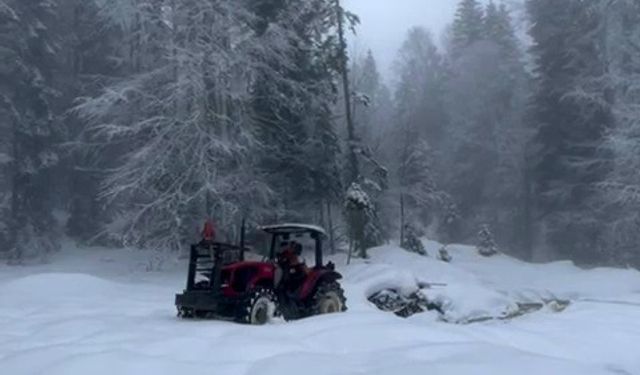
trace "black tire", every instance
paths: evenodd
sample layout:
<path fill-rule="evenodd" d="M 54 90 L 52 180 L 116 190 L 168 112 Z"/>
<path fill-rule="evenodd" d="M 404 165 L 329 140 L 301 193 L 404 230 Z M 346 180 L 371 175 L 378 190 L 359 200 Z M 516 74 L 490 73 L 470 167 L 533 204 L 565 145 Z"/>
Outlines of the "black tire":
<path fill-rule="evenodd" d="M 243 324 L 260 325 L 266 324 L 276 316 L 277 304 L 277 300 L 275 294 L 271 288 L 260 287 L 253 290 L 241 301 L 237 307 L 236 316 L 236 321 Z"/>
<path fill-rule="evenodd" d="M 332 313 L 343 312 L 347 310 L 346 299 L 344 292 L 339 283 L 334 281 L 335 282 L 322 283 L 318 286 L 314 294 L 313 299 L 312 310 L 311 308 L 312 315 L 319 315 Z"/>

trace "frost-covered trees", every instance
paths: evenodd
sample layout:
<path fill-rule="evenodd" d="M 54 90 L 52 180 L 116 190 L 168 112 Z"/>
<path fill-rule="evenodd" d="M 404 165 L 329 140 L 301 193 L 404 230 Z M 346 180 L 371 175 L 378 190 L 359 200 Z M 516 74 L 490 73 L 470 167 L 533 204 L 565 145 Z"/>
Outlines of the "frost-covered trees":
<path fill-rule="evenodd" d="M 638 173 L 640 166 L 640 158 L 638 152 L 640 148 L 640 54 L 640 4 L 633 1 L 604 2 L 600 1 L 592 3 L 590 10 L 603 20 L 596 30 L 599 43 L 598 49 L 599 57 L 606 66 L 599 76 L 583 78 L 579 80 L 577 96 L 590 98 L 600 105 L 610 109 L 613 119 L 613 125 L 607 129 L 602 149 L 606 155 L 608 171 L 604 180 L 598 184 L 599 192 L 597 201 L 600 212 L 599 219 L 603 221 L 602 228 L 603 232 L 598 247 L 600 251 L 599 257 L 617 264 L 640 265 L 640 253 L 637 248 L 640 220 L 638 216 L 640 181 Z"/>
<path fill-rule="evenodd" d="M 337 94 L 335 79 L 340 68 L 336 54 L 339 43 L 335 36 L 336 16 L 333 1 L 316 0 L 294 3 L 283 1 L 257 2 L 236 2 L 224 0 L 164 2 L 161 8 L 144 1 L 110 0 L 99 3 L 101 12 L 126 38 L 126 46 L 117 53 L 128 67 L 123 77 L 116 79 L 99 95 L 87 98 L 75 108 L 80 117 L 91 124 L 91 142 L 105 142 L 110 150 L 120 150 L 116 164 L 103 186 L 103 195 L 117 214 L 107 229 L 130 244 L 163 248 L 177 248 L 195 233 L 197 222 L 211 216 L 233 237 L 233 228 L 242 216 L 257 222 L 283 220 L 315 221 L 339 201 L 343 191 L 339 162 L 340 149 L 332 112 Z"/>
<path fill-rule="evenodd" d="M 491 2 L 484 12 L 477 1 L 462 1 L 451 32 L 445 90 L 447 121 L 446 132 L 442 143 L 445 171 L 442 187 L 452 195 L 459 208 L 463 220 L 454 241 L 462 241 L 473 236 L 474 229 L 481 222 L 488 222 L 500 229 L 497 236 L 516 243 L 520 236 L 514 223 L 518 222 L 522 214 L 516 207 L 520 207 L 523 194 L 524 146 L 528 137 L 524 121 L 527 93 L 527 76 L 524 69 L 519 46 L 508 10 Z"/>
<path fill-rule="evenodd" d="M 329 0 L 237 2 L 226 0 L 187 1 L 114 0 L 10 2 L 0 3 L 2 58 L 0 165 L 0 243 L 18 257 L 22 250 L 13 245 L 20 243 L 33 250 L 54 248 L 43 244 L 54 227 L 52 213 L 55 207 L 66 215 L 58 215 L 68 236 L 84 241 L 111 239 L 117 244 L 176 249 L 196 234 L 199 221 L 212 216 L 225 230 L 221 235 L 233 238 L 235 225 L 242 216 L 254 221 L 298 220 L 331 224 L 331 209 L 341 205 L 345 194 L 344 171 L 340 161 L 346 147 L 367 163 L 358 179 L 374 198 L 384 187 L 385 170 L 377 163 L 369 145 L 354 141 L 342 146 L 335 125 L 334 107 L 338 97 L 337 76 L 342 69 L 337 24 L 342 19 L 345 33 L 357 18 Z M 52 179 L 50 169 L 60 160 L 54 149 L 57 128 L 61 137 L 59 150 L 63 158 Z M 366 233 L 381 231 L 377 215 L 373 214 Z M 48 200 L 54 191 L 58 199 Z"/>
<path fill-rule="evenodd" d="M 417 231 L 413 226 L 409 224 L 405 224 L 403 232 L 404 234 L 401 240 L 401 247 L 408 251 L 416 253 L 424 256 L 428 255 L 424 246 Z"/>
<path fill-rule="evenodd" d="M 462 0 L 459 5 L 443 51 L 438 50 L 428 31 L 420 28 L 411 29 L 399 52 L 396 65 L 398 86 L 394 96 L 395 114 L 389 135 L 382 143 L 386 161 L 391 167 L 392 182 L 390 192 L 400 204 L 401 219 L 400 230 L 405 222 L 419 222 L 429 233 L 446 242 L 472 241 L 477 227 L 482 223 L 489 223 L 494 227 L 498 238 L 516 247 L 522 247 L 527 219 L 526 201 L 528 189 L 526 170 L 526 146 L 531 133 L 526 127 L 525 116 L 529 84 L 521 47 L 508 8 L 503 4 L 489 2 L 485 8 L 478 0 Z"/>
<path fill-rule="evenodd" d="M 367 249 L 380 244 L 382 240 L 382 234 L 378 225 L 379 220 L 377 216 L 376 208 L 370 196 L 366 191 L 363 186 L 357 183 L 353 183 L 347 191 L 344 204 L 344 212 L 348 235 L 350 240 L 349 249 L 349 255 L 354 250 L 361 258 L 368 258 Z"/>
<path fill-rule="evenodd" d="M 458 5 L 454 21 L 451 28 L 452 36 L 453 52 L 454 56 L 463 50 L 484 39 L 484 16 L 481 4 L 478 0 L 461 0 Z"/>
<path fill-rule="evenodd" d="M 442 261 L 448 263 L 450 263 L 453 259 L 449 252 L 448 253 L 447 246 L 445 245 L 438 250 L 438 253 L 437 258 Z"/>
<path fill-rule="evenodd" d="M 404 228 L 406 223 L 420 221 L 422 226 L 428 226 L 435 219 L 445 196 L 438 188 L 437 178 L 438 172 L 436 161 L 441 160 L 438 153 L 446 123 L 446 115 L 442 105 L 444 74 L 442 59 L 429 33 L 421 28 L 415 28 L 410 30 L 398 56 L 397 66 L 400 80 L 395 96 L 395 127 L 389 135 L 385 146 L 389 149 L 388 156 L 393 167 L 391 194 L 400 213 L 400 223 L 399 227 L 401 243 L 404 239 Z"/>
<path fill-rule="evenodd" d="M 570 0 L 559 3 L 547 0 L 530 0 L 528 6 L 533 25 L 529 33 L 535 42 L 530 51 L 535 63 L 535 91 L 530 104 L 530 123 L 535 132 L 530 159 L 534 194 L 534 220 L 539 223 L 537 248 L 548 250 L 575 258 L 592 258 L 592 251 L 597 248 L 602 227 L 598 221 L 594 201 L 597 185 L 604 178 L 606 166 L 600 153 L 604 132 L 612 125 L 612 114 L 606 99 L 600 102 L 596 96 L 576 92 L 583 82 L 590 81 L 606 69 L 605 62 L 600 55 L 597 34 L 604 20 L 588 8 L 587 2 Z"/>
<path fill-rule="evenodd" d="M 482 225 L 478 233 L 477 246 L 478 253 L 483 256 L 489 257 L 494 255 L 498 253 L 498 249 L 495 241 L 494 236 L 490 229 L 488 225 L 484 224 L 486 225 Z"/>
<path fill-rule="evenodd" d="M 381 128 L 379 119 L 375 120 L 374 114 L 383 110 L 382 101 L 379 102 L 377 96 L 384 98 L 384 88 L 380 83 L 380 79 L 373 56 L 369 54 L 362 64 L 362 69 L 354 69 L 351 75 L 347 68 L 348 64 L 347 46 L 344 34 L 345 22 L 349 21 L 353 25 L 358 19 L 342 10 L 339 1 L 335 1 L 338 17 L 338 37 L 340 42 L 338 47 L 339 69 L 342 74 L 342 94 L 345 105 L 344 117 L 346 128 L 345 146 L 346 160 L 343 170 L 344 185 L 349 187 L 346 193 L 344 215 L 350 247 L 356 247 L 361 256 L 366 257 L 366 249 L 380 244 L 387 234 L 381 224 L 378 213 L 381 209 L 381 200 L 388 187 L 388 170 L 381 162 L 379 156 L 371 147 L 374 137 L 371 131 Z M 356 60 L 354 67 L 359 66 Z M 353 118 L 361 113 L 361 117 Z M 355 77 L 355 84 L 351 81 Z M 353 87 L 356 91 L 351 91 Z"/>
<path fill-rule="evenodd" d="M 0 251 L 17 259 L 54 250 L 58 230 L 85 243 L 96 241 L 160 248 L 181 248 L 204 219 L 212 216 L 222 229 L 221 239 L 232 239 L 241 217 L 255 223 L 288 220 L 316 222 L 335 229 L 338 241 L 348 235 L 360 255 L 387 238 L 399 235 L 406 245 L 406 224 L 442 242 L 474 242 L 478 225 L 488 223 L 504 249 L 522 249 L 522 257 L 570 257 L 579 261 L 607 260 L 619 264 L 638 264 L 639 203 L 640 97 L 640 9 L 637 1 L 527 0 L 529 39 L 521 43 L 508 5 L 498 1 L 461 0 L 441 49 L 427 30 L 412 27 L 399 50 L 394 78 L 380 73 L 373 53 L 347 57 L 346 34 L 358 21 L 335 0 L 261 1 L 203 0 L 0 0 Z"/>
<path fill-rule="evenodd" d="M 60 199 L 65 202 L 68 215 L 66 222 L 66 234 L 83 243 L 90 243 L 105 239 L 99 235 L 102 231 L 102 225 L 108 220 L 108 210 L 98 197 L 101 180 L 105 175 L 105 170 L 113 166 L 112 160 L 117 159 L 118 151 L 114 148 L 104 148 L 97 145 L 90 148 L 76 147 L 86 129 L 85 122 L 74 113 L 65 111 L 74 105 L 75 100 L 80 96 L 98 95 L 100 91 L 113 77 L 126 72 L 127 66 L 117 58 L 120 44 L 117 38 L 118 26 L 114 25 L 112 19 L 103 17 L 101 9 L 95 1 L 77 0 L 68 0 L 59 5 L 59 16 L 60 20 L 54 30 L 57 35 L 65 35 L 59 41 L 57 80 L 60 84 L 61 97 L 58 104 L 64 112 L 61 121 L 67 140 L 64 148 L 64 158 L 58 171 L 60 182 Z"/>
<path fill-rule="evenodd" d="M 292 47 L 284 56 L 270 55 L 265 71 L 259 69 L 258 77 L 252 87 L 252 109 L 254 113 L 256 133 L 259 143 L 260 168 L 266 174 L 269 185 L 279 193 L 275 203 L 279 208 L 277 215 L 286 220 L 312 221 L 327 205 L 336 204 L 343 193 L 338 162 L 340 152 L 338 136 L 334 128 L 332 108 L 337 96 L 334 82 L 338 69 L 334 52 L 339 47 L 330 30 L 334 9 L 331 1 L 315 1 L 298 4 L 284 2 L 268 6 L 269 14 L 262 14 L 261 18 L 268 18 L 272 29 L 278 24 L 287 34 Z M 269 68 L 283 75 L 279 82 L 269 76 Z"/>
<path fill-rule="evenodd" d="M 389 90 L 382 80 L 382 78 L 378 70 L 377 63 L 371 50 L 370 49 L 362 59 L 355 59 L 350 72 L 351 73 L 354 98 L 353 109 L 354 120 L 359 137 L 367 144 L 378 144 L 384 130 L 388 128 L 389 124 L 393 120 L 390 116 L 391 102 L 390 104 Z"/>
<path fill-rule="evenodd" d="M 10 259 L 18 263 L 27 257 L 44 255 L 56 248 L 55 227 L 52 214 L 53 200 L 50 182 L 52 168 L 58 163 L 59 156 L 55 146 L 57 134 L 52 106 L 54 95 L 52 84 L 55 62 L 56 44 L 50 31 L 56 21 L 57 3 L 51 0 L 17 1 L 11 0 L 0 3 L 0 96 L 0 125 L 2 133 L 0 144 L 0 201 L 0 247 L 8 250 Z"/>
<path fill-rule="evenodd" d="M 96 139 L 114 143 L 126 143 L 129 151 L 122 156 L 121 163 L 105 182 L 104 196 L 121 206 L 121 214 L 110 228 L 123 235 L 126 242 L 136 245 L 163 248 L 180 248 L 203 217 L 215 217 L 222 227 L 231 227 L 251 205 L 259 206 L 268 198 L 269 190 L 260 179 L 254 165 L 256 145 L 249 108 L 251 100 L 250 89 L 256 79 L 268 80 L 272 85 L 281 84 L 288 88 L 288 81 L 280 77 L 276 67 L 267 66 L 262 62 L 279 59 L 282 68 L 293 64 L 288 55 L 292 38 L 287 30 L 275 25 L 260 35 L 254 31 L 254 15 L 238 3 L 223 1 L 188 1 L 175 3 L 160 10 L 156 7 L 139 7 L 136 22 L 138 28 L 150 31 L 144 35 L 149 55 L 139 56 L 136 50 L 132 56 L 134 71 L 144 68 L 110 86 L 99 96 L 87 99 L 76 109 L 92 126 Z"/>

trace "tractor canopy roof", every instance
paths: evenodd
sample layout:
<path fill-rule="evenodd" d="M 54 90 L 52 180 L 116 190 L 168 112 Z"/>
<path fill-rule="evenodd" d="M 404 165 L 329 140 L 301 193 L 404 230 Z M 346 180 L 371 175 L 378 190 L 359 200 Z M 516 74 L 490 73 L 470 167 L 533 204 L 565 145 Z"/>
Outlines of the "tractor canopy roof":
<path fill-rule="evenodd" d="M 313 225 L 306 224 L 292 223 L 285 223 L 283 224 L 269 225 L 260 227 L 260 229 L 270 234 L 280 235 L 291 234 L 303 234 L 307 233 L 314 234 L 322 236 L 326 236 L 325 230 L 321 227 Z"/>

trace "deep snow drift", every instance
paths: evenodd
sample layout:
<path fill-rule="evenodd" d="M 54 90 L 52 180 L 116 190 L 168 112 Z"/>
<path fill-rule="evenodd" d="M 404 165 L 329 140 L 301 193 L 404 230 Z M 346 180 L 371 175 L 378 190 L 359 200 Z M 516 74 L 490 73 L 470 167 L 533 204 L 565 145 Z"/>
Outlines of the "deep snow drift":
<path fill-rule="evenodd" d="M 285 323 L 280 321 L 260 328 L 217 321 L 182 321 L 174 317 L 173 294 L 183 288 L 186 265 L 182 262 L 167 262 L 162 272 L 146 272 L 148 253 L 119 250 L 70 249 L 58 255 L 51 265 L 28 267 L 0 267 L 0 374 L 173 374 L 194 373 L 242 375 L 298 374 L 312 375 L 347 374 L 409 375 L 438 374 L 640 374 L 640 272 L 609 269 L 582 270 L 567 262 L 533 265 L 501 255 L 488 259 L 477 256 L 473 248 L 461 246 L 448 247 L 454 261 L 449 265 L 433 258 L 440 245 L 427 241 L 427 248 L 432 257 L 426 258 L 389 246 L 371 250 L 372 259 L 345 267 L 342 256 L 334 259 L 346 279 L 342 281 L 348 297 L 349 312 Z M 377 309 L 366 297 L 383 288 L 394 288 L 408 292 L 429 283 L 439 284 L 422 291 L 443 305 L 444 316 L 432 311 L 403 319 Z M 511 320 L 489 320 L 481 323 L 463 324 L 478 318 L 502 318 L 521 302 L 540 301 L 551 298 L 569 299 L 573 303 L 561 313 L 546 309 Z"/>

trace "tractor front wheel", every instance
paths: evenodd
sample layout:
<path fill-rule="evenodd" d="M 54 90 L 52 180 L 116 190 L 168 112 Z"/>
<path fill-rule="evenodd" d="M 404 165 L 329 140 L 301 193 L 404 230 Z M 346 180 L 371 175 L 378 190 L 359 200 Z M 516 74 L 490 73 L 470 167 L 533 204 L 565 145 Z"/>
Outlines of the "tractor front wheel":
<path fill-rule="evenodd" d="M 236 321 L 240 323 L 255 325 L 263 325 L 272 320 L 276 313 L 276 296 L 272 289 L 260 287 L 248 293 L 247 297 L 242 300 L 238 306 L 236 316 Z"/>
<path fill-rule="evenodd" d="M 335 282 L 331 282 L 329 283 L 324 283 L 318 286 L 313 298 L 313 302 L 312 311 L 313 315 L 318 315 L 347 311 L 346 299 L 344 292 L 339 283 Z"/>

